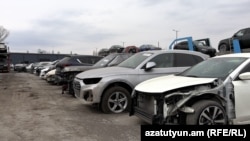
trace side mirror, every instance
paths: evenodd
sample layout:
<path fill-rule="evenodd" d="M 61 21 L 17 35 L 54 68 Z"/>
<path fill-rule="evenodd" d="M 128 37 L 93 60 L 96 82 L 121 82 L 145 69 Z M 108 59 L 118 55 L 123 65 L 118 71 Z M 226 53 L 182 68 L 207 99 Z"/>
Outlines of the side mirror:
<path fill-rule="evenodd" d="M 250 72 L 247 72 L 240 74 L 239 77 L 241 80 L 250 80 Z"/>
<path fill-rule="evenodd" d="M 146 71 L 150 70 L 156 66 L 156 63 L 154 62 L 149 62 L 146 64 L 145 71 Z"/>

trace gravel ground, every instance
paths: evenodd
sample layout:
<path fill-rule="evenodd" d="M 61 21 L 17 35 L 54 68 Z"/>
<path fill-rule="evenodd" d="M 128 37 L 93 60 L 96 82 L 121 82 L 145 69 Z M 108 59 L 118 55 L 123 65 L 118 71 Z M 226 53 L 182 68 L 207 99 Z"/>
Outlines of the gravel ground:
<path fill-rule="evenodd" d="M 45 80 L 41 80 L 39 77 L 29 73 L 20 73 L 13 72 L 9 73 L 0 73 L 0 140 L 3 141 L 140 141 L 140 125 L 144 124 L 141 120 L 134 116 L 130 117 L 128 113 L 116 114 L 102 114 L 96 107 L 83 105 L 80 101 L 67 94 L 61 95 L 61 86 L 52 85 L 48 84 Z"/>

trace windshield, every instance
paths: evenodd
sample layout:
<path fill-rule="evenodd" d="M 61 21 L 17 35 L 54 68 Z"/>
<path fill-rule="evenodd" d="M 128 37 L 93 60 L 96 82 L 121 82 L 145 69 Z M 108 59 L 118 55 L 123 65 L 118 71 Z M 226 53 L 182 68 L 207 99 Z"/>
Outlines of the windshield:
<path fill-rule="evenodd" d="M 97 67 L 101 67 L 105 66 L 117 56 L 116 54 L 111 54 L 107 56 L 100 60 L 95 64 L 92 66 Z"/>
<path fill-rule="evenodd" d="M 198 41 L 193 41 L 194 44 L 198 46 L 204 46 L 206 45 L 202 42 Z"/>
<path fill-rule="evenodd" d="M 232 72 L 242 63 L 248 58 L 232 57 L 225 57 L 223 58 L 212 58 L 208 60 L 202 62 L 187 70 L 177 75 L 184 76 L 192 77 L 211 78 L 219 78 L 223 80 Z"/>
<path fill-rule="evenodd" d="M 137 53 L 124 61 L 118 65 L 119 67 L 134 68 L 135 68 L 143 62 L 144 60 L 153 55 L 153 53 L 149 53 L 143 52 L 145 53 Z"/>

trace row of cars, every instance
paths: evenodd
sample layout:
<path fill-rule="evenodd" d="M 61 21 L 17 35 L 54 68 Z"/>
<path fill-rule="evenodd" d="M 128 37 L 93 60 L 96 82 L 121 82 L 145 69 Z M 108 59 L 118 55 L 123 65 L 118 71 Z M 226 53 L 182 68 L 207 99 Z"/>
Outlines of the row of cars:
<path fill-rule="evenodd" d="M 248 101 L 250 97 L 248 93 L 250 80 L 250 53 L 245 53 L 233 54 L 218 56 L 211 58 L 202 54 L 194 54 L 198 52 L 174 50 L 175 51 L 150 51 L 137 53 L 115 67 L 96 69 L 83 72 L 75 76 L 74 81 L 74 88 L 75 96 L 85 104 L 98 104 L 101 110 L 105 113 L 120 113 L 129 110 L 130 116 L 134 115 L 142 119 L 151 124 L 196 124 L 200 125 L 235 124 L 250 124 L 250 116 L 248 108 L 250 106 Z M 163 65 L 160 63 L 166 63 Z"/>
<path fill-rule="evenodd" d="M 56 83 L 61 82 L 63 92 L 68 89 L 68 93 L 71 94 L 87 104 L 98 104 L 104 113 L 120 113 L 129 110 L 131 103 L 131 94 L 134 87 L 142 81 L 155 77 L 170 74 L 175 74 L 181 72 L 190 67 L 209 58 L 208 55 L 198 52 L 194 52 L 182 50 L 159 50 L 155 51 L 146 51 L 133 54 L 129 53 L 113 53 L 101 59 L 93 65 L 92 64 L 80 66 L 70 65 L 65 62 L 65 58 L 56 63 L 55 69 L 49 71 L 46 69 L 41 70 L 40 76 L 50 82 Z M 43 74 L 44 70 L 48 72 L 44 76 Z M 71 59 L 77 57 L 72 55 Z"/>
<path fill-rule="evenodd" d="M 69 66 L 66 65 L 63 69 L 60 69 L 62 80 L 65 79 L 66 85 L 63 85 L 63 91 L 67 88 L 71 90 L 71 94 L 84 104 L 91 104 L 98 105 L 101 111 L 105 113 L 119 113 L 129 111 L 130 116 L 134 115 L 152 124 L 205 124 L 209 125 L 218 124 L 250 124 L 250 115 L 246 108 L 250 106 L 247 101 L 250 97 L 247 93 L 250 80 L 250 54 L 244 53 L 219 56 L 211 58 L 209 56 L 199 52 L 182 50 L 159 50 L 140 52 L 125 57 L 116 63 L 111 63 L 116 60 L 116 57 L 106 56 L 93 65 L 79 67 Z M 57 69 L 54 69 L 54 75 L 57 76 Z"/>
<path fill-rule="evenodd" d="M 104 48 L 99 51 L 98 54 L 100 56 L 105 56 L 111 53 L 117 52 L 130 53 L 134 53 L 151 50 L 161 50 L 161 48 L 150 44 L 144 44 L 139 47 L 133 46 L 128 46 L 124 48 L 124 47 L 118 45 L 114 45 L 109 48 L 109 49 Z M 193 50 L 196 51 L 201 52 L 210 56 L 210 57 L 214 57 L 216 54 L 216 49 L 211 46 L 209 38 L 206 38 L 204 39 L 193 40 L 192 42 Z M 189 50 L 189 42 L 182 39 L 185 41 L 181 41 L 175 44 L 174 44 L 172 48 L 176 49 L 185 50 Z"/>

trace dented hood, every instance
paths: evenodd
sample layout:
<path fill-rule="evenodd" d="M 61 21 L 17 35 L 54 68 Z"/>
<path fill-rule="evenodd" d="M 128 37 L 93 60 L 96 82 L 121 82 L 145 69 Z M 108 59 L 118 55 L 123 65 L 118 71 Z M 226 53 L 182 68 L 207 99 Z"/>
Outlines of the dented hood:
<path fill-rule="evenodd" d="M 170 75 L 166 75 L 168 76 L 164 76 L 151 79 L 145 81 L 139 84 L 135 87 L 135 90 L 148 93 L 162 93 L 167 91 L 172 90 L 179 88 L 190 86 L 198 85 L 203 84 L 210 83 L 217 79 L 218 78 L 201 78 L 189 77 Z"/>

